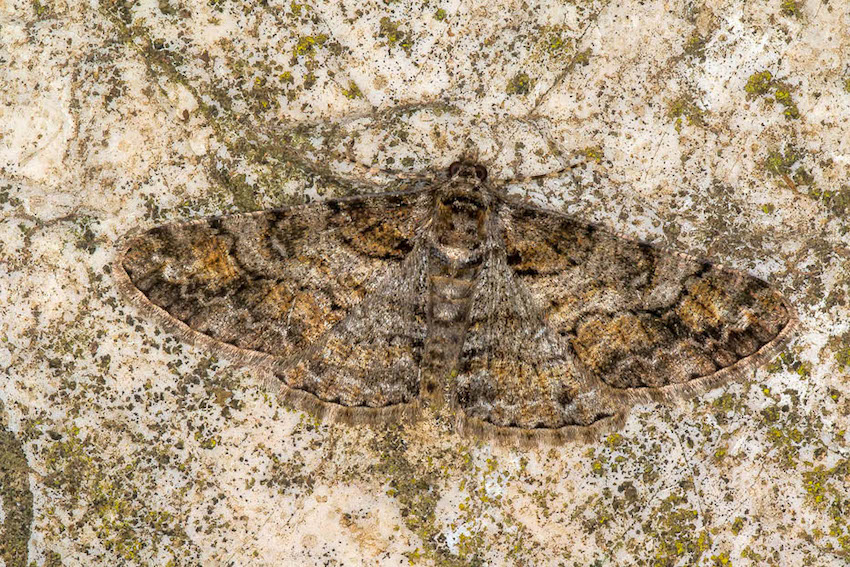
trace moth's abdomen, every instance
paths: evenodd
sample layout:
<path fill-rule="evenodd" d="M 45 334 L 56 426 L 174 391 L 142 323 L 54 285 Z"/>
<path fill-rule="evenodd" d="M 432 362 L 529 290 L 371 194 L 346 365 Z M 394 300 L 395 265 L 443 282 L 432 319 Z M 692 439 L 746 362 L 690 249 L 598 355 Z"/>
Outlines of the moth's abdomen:
<path fill-rule="evenodd" d="M 467 327 L 472 290 L 478 271 L 467 268 L 459 273 L 450 264 L 432 256 L 429 273 L 428 334 L 425 345 L 424 369 L 424 379 L 421 384 L 423 397 L 437 399 L 442 395 L 440 385 L 445 386 L 456 363 Z"/>
<path fill-rule="evenodd" d="M 451 375 L 456 366 L 467 327 L 473 288 L 481 270 L 485 237 L 484 228 L 488 211 L 473 199 L 457 197 L 448 197 L 437 201 L 432 235 L 428 276 L 428 336 L 426 341 L 421 392 L 422 397 L 440 404 L 451 388 Z"/>

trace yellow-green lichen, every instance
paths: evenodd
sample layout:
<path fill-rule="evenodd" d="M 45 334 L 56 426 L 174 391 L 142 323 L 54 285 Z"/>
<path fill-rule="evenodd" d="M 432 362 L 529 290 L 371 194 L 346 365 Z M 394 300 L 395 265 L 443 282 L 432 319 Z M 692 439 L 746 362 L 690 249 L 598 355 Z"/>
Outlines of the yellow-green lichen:
<path fill-rule="evenodd" d="M 570 47 L 574 44 L 574 39 L 567 37 L 565 38 L 563 31 L 557 30 L 549 33 L 545 40 L 546 42 L 545 47 L 547 52 L 553 55 L 557 55 L 565 52 L 566 50 L 568 53 Z"/>
<path fill-rule="evenodd" d="M 768 173 L 779 176 L 788 175 L 791 171 L 793 165 L 798 161 L 800 157 L 794 148 L 789 147 L 784 151 L 777 149 L 769 150 L 768 155 L 764 163 L 764 167 Z"/>
<path fill-rule="evenodd" d="M 298 41 L 293 51 L 294 60 L 304 55 L 311 57 L 314 56 L 315 52 L 317 46 L 322 46 L 327 41 L 328 37 L 326 34 L 317 34 L 319 35 L 302 36 Z"/>
<path fill-rule="evenodd" d="M 572 64 L 575 65 L 581 64 L 579 65 L 585 66 L 589 64 L 589 61 L 592 54 L 592 48 L 588 48 L 577 53 L 574 58 Z"/>
<path fill-rule="evenodd" d="M 703 111 L 694 103 L 692 98 L 688 95 L 683 95 L 671 103 L 668 112 L 668 117 L 674 121 L 674 126 L 677 132 L 681 132 L 682 127 L 685 122 L 690 126 L 701 126 L 704 124 Z"/>
<path fill-rule="evenodd" d="M 42 4 L 39 0 L 32 0 L 32 5 L 34 13 L 37 18 L 42 18 L 48 16 L 50 13 L 50 8 L 46 4 Z"/>
<path fill-rule="evenodd" d="M 424 474 L 406 457 L 407 445 L 398 430 L 392 429 L 377 442 L 375 448 L 379 452 L 380 461 L 375 470 L 387 478 L 388 489 L 387 494 L 397 500 L 406 526 L 420 537 L 423 543 L 427 546 L 424 550 L 416 549 L 407 558 L 412 562 L 421 558 L 434 559 L 436 555 L 451 559 L 451 555 L 445 547 L 436 545 L 439 529 L 436 516 L 436 508 L 439 497 L 434 481 L 434 473 Z"/>
<path fill-rule="evenodd" d="M 534 80 L 530 78 L 526 72 L 521 72 L 514 75 L 509 81 L 506 88 L 507 95 L 524 95 L 529 93 L 534 83 Z"/>
<path fill-rule="evenodd" d="M 744 517 L 738 516 L 733 521 L 730 529 L 733 535 L 738 535 L 743 528 L 744 524 Z"/>
<path fill-rule="evenodd" d="M 45 461 L 47 469 L 44 484 L 55 492 L 54 505 L 75 509 L 81 501 L 89 503 L 73 526 L 63 525 L 63 530 L 78 538 L 83 530 L 93 533 L 101 545 L 123 564 L 147 565 L 160 544 L 165 541 L 176 547 L 187 544 L 188 540 L 179 520 L 166 510 L 152 507 L 147 499 L 136 496 L 137 487 L 134 483 L 134 473 L 143 463 L 164 461 L 168 455 L 146 455 L 144 450 L 112 462 L 107 467 L 103 461 L 104 446 L 115 442 L 115 430 L 106 438 L 97 439 L 90 435 L 83 435 L 80 429 L 72 425 L 51 435 L 52 442 L 47 451 Z"/>
<path fill-rule="evenodd" d="M 813 185 L 809 187 L 808 195 L 825 206 L 830 212 L 837 216 L 842 217 L 850 210 L 850 185 L 845 185 L 833 190 L 824 190 L 817 186 Z"/>
<path fill-rule="evenodd" d="M 443 21 L 447 18 L 447 13 L 445 9 L 441 8 L 439 8 L 434 14 L 434 18 L 438 21 Z"/>
<path fill-rule="evenodd" d="M 848 522 L 846 511 L 847 502 L 846 497 L 846 480 L 850 467 L 847 460 L 842 459 L 833 466 L 828 468 L 822 465 L 818 465 L 811 469 L 803 472 L 802 477 L 803 488 L 806 493 L 806 500 L 812 508 L 826 514 L 830 521 L 827 533 L 818 528 L 813 529 L 810 535 L 811 539 L 824 549 L 833 551 L 845 556 L 850 554 L 850 526 Z"/>
<path fill-rule="evenodd" d="M 592 147 L 587 147 L 581 150 L 581 154 L 588 159 L 592 160 L 600 165 L 604 157 L 604 152 L 600 147 L 596 146 L 590 146 Z"/>
<path fill-rule="evenodd" d="M 769 71 L 765 70 L 765 71 L 755 73 L 750 76 L 745 87 L 745 91 L 750 95 L 756 96 L 765 94 L 770 90 L 773 80 L 773 76 Z"/>
<path fill-rule="evenodd" d="M 797 0 L 781 0 L 780 7 L 780 11 L 783 15 L 791 17 L 796 17 L 800 15 L 800 11 L 799 6 Z"/>
<path fill-rule="evenodd" d="M 785 85 L 779 85 L 776 89 L 774 93 L 776 101 L 785 106 L 784 115 L 788 118 L 795 119 L 800 117 L 799 110 L 794 102 L 793 102 L 789 88 Z"/>
<path fill-rule="evenodd" d="M 409 33 L 401 28 L 401 23 L 396 22 L 385 16 L 380 19 L 378 37 L 386 40 L 386 44 L 391 47 L 397 45 L 401 47 L 409 54 L 412 47 L 412 40 Z"/>
<path fill-rule="evenodd" d="M 3 520 L 0 524 L 0 558 L 7 567 L 28 567 L 28 546 L 33 518 L 33 497 L 29 487 L 29 467 L 20 440 L 10 431 L 5 428 L 5 411 L 0 401 L 0 499 L 4 516 Z"/>
<path fill-rule="evenodd" d="M 850 369 L 850 332 L 847 332 L 840 335 L 830 338 L 827 344 L 828 348 L 833 352 L 834 359 L 838 367 L 839 371 L 843 372 L 848 369 Z"/>
<path fill-rule="evenodd" d="M 347 89 L 343 89 L 343 94 L 346 98 L 351 99 L 363 98 L 363 95 L 357 84 L 352 81 L 350 81 Z"/>
<path fill-rule="evenodd" d="M 766 366 L 767 372 L 774 373 L 784 371 L 789 371 L 794 372 L 802 378 L 806 378 L 810 377 L 812 368 L 812 363 L 807 361 L 801 361 L 796 354 L 789 351 L 784 351 L 778 355 L 775 359 Z"/>
<path fill-rule="evenodd" d="M 684 47 L 684 51 L 687 55 L 701 60 L 705 60 L 705 51 L 706 39 L 696 33 L 687 40 Z"/>
<path fill-rule="evenodd" d="M 765 97 L 766 103 L 771 104 L 775 101 L 785 107 L 783 111 L 784 116 L 789 119 L 796 119 L 800 117 L 800 113 L 798 108 L 792 97 L 792 87 L 783 82 L 776 80 L 770 72 L 766 70 L 751 75 L 748 79 L 745 90 L 750 98 Z M 774 95 L 773 98 L 766 96 L 771 93 Z"/>
<path fill-rule="evenodd" d="M 697 510 L 689 506 L 685 497 L 680 494 L 672 494 L 666 498 L 653 510 L 652 519 L 643 525 L 644 531 L 655 546 L 652 561 L 653 566 L 662 567 L 675 564 L 698 564 L 700 557 L 711 547 L 711 541 L 708 532 L 697 529 Z"/>
<path fill-rule="evenodd" d="M 260 481 L 260 485 L 275 488 L 282 494 L 294 492 L 308 494 L 312 493 L 315 480 L 313 472 L 306 468 L 303 455 L 299 451 L 295 451 L 287 458 L 282 458 L 271 449 L 261 444 L 257 447 L 272 462 L 265 475 Z"/>

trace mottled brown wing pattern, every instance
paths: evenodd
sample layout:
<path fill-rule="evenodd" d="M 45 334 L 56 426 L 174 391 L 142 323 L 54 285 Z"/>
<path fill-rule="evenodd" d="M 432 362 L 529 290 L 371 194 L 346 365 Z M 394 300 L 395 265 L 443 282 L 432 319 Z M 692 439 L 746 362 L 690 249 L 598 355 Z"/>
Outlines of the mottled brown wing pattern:
<path fill-rule="evenodd" d="M 795 319 L 792 308 L 782 296 L 757 278 L 621 237 L 557 213 L 526 206 L 514 206 L 504 216 L 504 239 L 509 266 L 540 308 L 547 326 L 569 344 L 581 368 L 614 389 L 631 390 L 673 388 L 715 375 L 743 363 L 758 354 L 762 359 L 778 344 Z"/>
<path fill-rule="evenodd" d="M 459 359 L 455 400 L 466 416 L 500 428 L 555 429 L 572 426 L 586 426 L 610 416 L 594 394 L 597 389 L 576 367 L 568 347 L 544 323 L 540 309 L 523 285 L 513 276 L 502 246 L 493 246 L 483 265 L 471 303 L 468 328 Z"/>
<path fill-rule="evenodd" d="M 402 263 L 389 266 L 378 287 L 352 308 L 348 315 L 302 353 L 278 365 L 275 374 L 289 388 L 310 392 L 322 401 L 353 407 L 379 408 L 412 402 L 419 393 L 419 378 L 423 347 L 427 331 L 426 303 L 427 295 L 427 252 L 420 239 Z"/>
<path fill-rule="evenodd" d="M 136 288 L 142 295 L 139 303 L 155 305 L 163 323 L 190 336 L 234 347 L 234 352 L 258 353 L 276 361 L 280 370 L 283 361 L 296 360 L 314 369 L 324 364 L 329 371 L 317 376 L 290 364 L 281 373 L 285 384 L 341 404 L 378 406 L 408 400 L 416 386 L 407 386 L 411 376 L 396 371 L 401 360 L 418 361 L 417 342 L 425 332 L 424 321 L 416 319 L 415 302 L 394 312 L 386 306 L 401 289 L 415 285 L 404 278 L 421 278 L 415 271 L 417 231 L 427 213 L 427 194 L 412 192 L 327 201 L 322 204 L 221 217 L 158 227 L 128 239 L 118 267 L 126 273 L 130 295 Z M 382 308 L 385 315 L 395 317 L 404 336 L 394 336 L 392 327 L 381 334 L 368 323 Z M 353 334 L 358 324 L 365 333 Z M 322 354 L 321 348 L 333 351 L 333 355 Z M 317 358 L 308 360 L 308 352 Z"/>
<path fill-rule="evenodd" d="M 664 399 L 705 391 L 776 354 L 797 320 L 788 301 L 758 278 L 625 238 L 557 212 L 515 203 L 486 183 L 486 169 L 477 164 L 454 163 L 445 182 L 417 190 L 326 201 L 316 205 L 221 217 L 154 228 L 125 240 L 118 260 L 118 285 L 142 308 L 179 334 L 268 369 L 269 384 L 298 406 L 353 421 L 371 418 L 385 422 L 425 407 L 454 411 L 458 430 L 523 444 L 579 438 L 622 423 L 631 404 L 651 399 Z"/>

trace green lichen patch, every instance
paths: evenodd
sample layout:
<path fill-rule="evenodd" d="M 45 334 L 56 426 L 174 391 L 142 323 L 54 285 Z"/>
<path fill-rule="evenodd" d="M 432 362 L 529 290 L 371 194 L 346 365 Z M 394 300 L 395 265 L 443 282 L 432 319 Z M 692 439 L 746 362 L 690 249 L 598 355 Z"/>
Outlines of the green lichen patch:
<path fill-rule="evenodd" d="M 774 373 L 788 371 L 793 372 L 802 378 L 806 378 L 810 377 L 812 368 L 812 363 L 807 361 L 803 361 L 798 358 L 797 354 L 790 350 L 786 350 L 780 354 L 766 366 L 767 372 Z"/>
<path fill-rule="evenodd" d="M 770 71 L 765 70 L 751 75 L 748 79 L 745 90 L 750 98 L 755 98 L 762 97 L 767 104 L 778 103 L 784 107 L 783 114 L 788 119 L 796 119 L 800 117 L 800 112 L 792 97 L 793 87 L 784 82 L 780 81 L 773 77 Z"/>
<path fill-rule="evenodd" d="M 766 94 L 770 89 L 773 83 L 773 77 L 770 71 L 765 70 L 765 71 L 755 73 L 750 76 L 745 87 L 745 91 L 752 96 L 758 96 Z"/>
<path fill-rule="evenodd" d="M 665 498 L 654 509 L 650 519 L 643 523 L 643 529 L 654 546 L 652 565 L 659 567 L 677 564 L 698 564 L 702 556 L 711 546 L 710 534 L 699 526 L 697 509 L 692 506 L 684 494 L 677 492 Z"/>
<path fill-rule="evenodd" d="M 575 45 L 575 40 L 561 29 L 554 29 L 540 38 L 544 43 L 545 51 L 551 56 L 555 58 L 560 58 L 573 52 Z"/>
<path fill-rule="evenodd" d="M 305 465 L 305 460 L 299 451 L 294 451 L 289 458 L 283 458 L 271 449 L 261 444 L 257 449 L 266 454 L 271 463 L 268 469 L 266 477 L 261 480 L 259 484 L 276 488 L 282 495 L 291 492 L 311 493 L 315 482 L 315 475 Z M 245 481 L 252 485 L 256 479 Z"/>
<path fill-rule="evenodd" d="M 800 17 L 800 7 L 797 0 L 781 0 L 780 5 L 780 13 L 785 16 L 792 17 Z"/>
<path fill-rule="evenodd" d="M 785 107 L 783 114 L 790 119 L 796 119 L 800 117 L 799 109 L 792 99 L 791 94 L 791 87 L 781 83 L 776 85 L 774 96 L 776 101 Z"/>
<path fill-rule="evenodd" d="M 381 38 L 385 40 L 384 44 L 390 47 L 399 46 L 409 55 L 411 51 L 413 43 L 412 37 L 408 31 L 404 30 L 401 23 L 393 20 L 386 16 L 380 19 L 377 37 Z"/>
<path fill-rule="evenodd" d="M 438 539 L 441 530 L 435 513 L 439 495 L 437 487 L 437 472 L 433 470 L 422 470 L 407 457 L 407 445 L 399 430 L 392 429 L 376 442 L 374 449 L 378 452 L 380 459 L 375 472 L 387 478 L 389 487 L 387 493 L 398 501 L 406 527 L 419 536 L 425 546 L 424 550 L 415 550 L 409 558 L 412 563 L 419 558 L 430 559 L 439 558 L 447 562 L 456 559 Z"/>
<path fill-rule="evenodd" d="M 576 53 L 571 66 L 580 65 L 585 66 L 589 64 L 592 53 L 592 48 L 588 48 L 580 52 Z"/>
<path fill-rule="evenodd" d="M 843 333 L 845 334 L 831 337 L 826 346 L 832 351 L 834 359 L 838 367 L 839 371 L 845 371 L 850 370 L 850 332 Z"/>
<path fill-rule="evenodd" d="M 834 215 L 843 218 L 850 210 L 850 185 L 844 185 L 836 189 L 822 189 L 817 186 L 813 185 L 809 187 L 808 195 L 823 205 Z"/>
<path fill-rule="evenodd" d="M 77 427 L 70 426 L 60 432 L 48 449 L 46 462 L 48 473 L 44 480 L 45 486 L 57 492 L 59 496 L 53 503 L 60 508 L 76 508 L 79 501 L 88 503 L 75 525 L 67 528 L 74 532 L 90 530 L 103 547 L 115 558 L 129 565 L 150 565 L 150 558 L 164 551 L 166 555 L 173 555 L 161 547 L 167 540 L 166 550 L 171 547 L 178 548 L 189 540 L 179 520 L 168 511 L 149 503 L 138 495 L 134 471 L 141 471 L 151 463 L 141 451 L 126 459 L 122 458 L 117 462 L 104 459 L 105 448 L 115 443 L 115 438 L 97 438 L 83 434 Z"/>
<path fill-rule="evenodd" d="M 36 18 L 40 19 L 49 17 L 52 15 L 52 11 L 49 5 L 38 0 L 32 0 L 32 8 Z"/>
<path fill-rule="evenodd" d="M 586 158 L 593 161 L 598 164 L 601 164 L 604 157 L 604 152 L 600 147 L 596 146 L 587 147 L 580 151 L 580 154 Z"/>
<path fill-rule="evenodd" d="M 344 96 L 349 99 L 356 99 L 363 98 L 363 94 L 357 84 L 352 81 L 350 81 L 347 89 L 342 90 Z"/>
<path fill-rule="evenodd" d="M 434 18 L 438 21 L 443 21 L 447 18 L 447 13 L 445 9 L 441 8 L 439 8 L 434 14 Z"/>
<path fill-rule="evenodd" d="M 508 95 L 525 95 L 529 93 L 533 86 L 535 81 L 529 77 L 529 75 L 525 72 L 521 72 L 514 75 L 509 81 L 506 87 L 506 91 Z"/>
<path fill-rule="evenodd" d="M 789 147 L 784 150 L 776 149 L 769 150 L 768 155 L 764 163 L 764 167 L 767 172 L 773 175 L 780 176 L 786 176 L 791 173 L 792 168 L 801 156 L 793 147 Z"/>
<path fill-rule="evenodd" d="M 506 486 L 516 486 L 523 502 L 545 517 L 553 512 L 553 502 L 560 496 L 555 492 L 523 489 L 529 480 L 522 458 L 518 471 L 510 463 L 506 469 L 497 456 L 486 456 L 464 444 L 447 446 L 435 445 L 424 448 L 406 440 L 403 429 L 395 428 L 378 437 L 371 446 L 379 459 L 368 475 L 387 488 L 387 495 L 395 499 L 404 523 L 422 542 L 413 552 L 406 554 L 412 564 L 433 564 L 451 567 L 488 564 L 484 557 L 495 555 L 518 564 L 529 564 L 539 550 L 528 530 L 517 516 L 516 503 L 507 500 Z M 487 544 L 497 540 L 496 548 Z M 521 479 L 521 485 L 514 484 Z"/>
<path fill-rule="evenodd" d="M 826 514 L 829 519 L 828 531 L 818 529 L 813 530 L 808 536 L 823 549 L 841 556 L 850 556 L 850 522 L 847 515 L 847 508 L 850 504 L 850 496 L 847 490 L 848 482 L 850 482 L 850 464 L 847 460 L 843 459 L 830 467 L 818 465 L 802 473 L 802 484 L 806 494 L 806 501 L 812 508 Z"/>
<path fill-rule="evenodd" d="M 256 198 L 256 190 L 254 186 L 248 183 L 246 174 L 242 173 L 232 173 L 225 168 L 210 168 L 210 173 L 212 178 L 218 181 L 225 191 L 231 195 L 233 206 L 239 211 L 251 211 L 259 208 Z"/>
<path fill-rule="evenodd" d="M 0 419 L 0 499 L 4 516 L 0 529 L 0 558 L 7 567 L 28 567 L 28 547 L 33 519 L 33 497 L 29 486 L 29 466 L 20 441 L 12 432 L 5 429 L 5 420 Z M 4 410 L 0 402 L 0 418 Z"/>
<path fill-rule="evenodd" d="M 75 219 L 74 227 L 72 231 L 77 240 L 76 245 L 78 249 L 83 250 L 92 255 L 98 248 L 100 241 L 96 233 L 99 232 L 96 219 L 86 216 L 81 216 Z"/>
<path fill-rule="evenodd" d="M 683 95 L 670 103 L 669 109 L 667 114 L 670 119 L 674 121 L 674 126 L 677 132 L 681 132 L 682 127 L 685 123 L 689 126 L 704 126 L 704 111 L 697 106 L 691 96 L 687 95 Z"/>
<path fill-rule="evenodd" d="M 738 535 L 744 527 L 745 518 L 741 516 L 737 516 L 733 521 L 730 530 L 733 535 Z"/>
<path fill-rule="evenodd" d="M 685 54 L 701 61 L 705 60 L 705 50 L 707 39 L 697 34 L 693 34 L 685 43 L 684 50 Z"/>
<path fill-rule="evenodd" d="M 17 188 L 9 184 L 4 185 L 0 185 L 0 203 L 4 208 L 8 207 L 12 208 L 20 206 L 23 202 L 17 195 Z"/>
<path fill-rule="evenodd" d="M 718 424 L 723 425 L 729 422 L 732 417 L 741 413 L 747 405 L 741 396 L 735 393 L 730 392 L 726 392 L 711 402 L 710 409 L 711 413 Z"/>
<path fill-rule="evenodd" d="M 328 34 L 319 34 L 315 35 L 309 35 L 300 37 L 293 50 L 293 58 L 297 63 L 297 59 L 304 56 L 311 57 L 315 56 L 317 48 L 325 44 L 328 39 Z"/>

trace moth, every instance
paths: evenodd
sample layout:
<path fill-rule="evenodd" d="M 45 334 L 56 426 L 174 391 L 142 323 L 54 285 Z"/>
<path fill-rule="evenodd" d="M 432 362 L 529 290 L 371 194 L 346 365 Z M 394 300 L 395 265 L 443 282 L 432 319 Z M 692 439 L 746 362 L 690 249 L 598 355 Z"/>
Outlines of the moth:
<path fill-rule="evenodd" d="M 761 279 L 680 253 L 639 242 L 556 211 L 513 200 L 488 180 L 487 168 L 474 162 L 456 162 L 435 182 L 393 192 L 329 199 L 321 203 L 168 224 L 126 236 L 120 245 L 115 272 L 120 290 L 141 310 L 184 339 L 266 371 L 268 386 L 293 406 L 347 422 L 389 423 L 418 416 L 427 408 L 447 417 L 459 433 L 516 444 L 559 443 L 620 426 L 632 405 L 697 394 L 739 377 L 774 356 L 791 334 L 797 318 L 789 301 Z"/>

